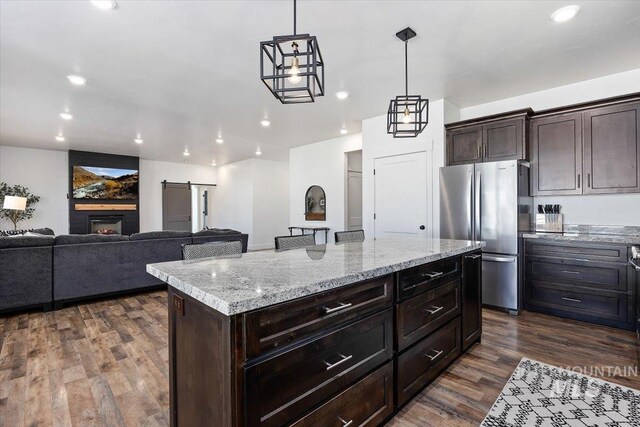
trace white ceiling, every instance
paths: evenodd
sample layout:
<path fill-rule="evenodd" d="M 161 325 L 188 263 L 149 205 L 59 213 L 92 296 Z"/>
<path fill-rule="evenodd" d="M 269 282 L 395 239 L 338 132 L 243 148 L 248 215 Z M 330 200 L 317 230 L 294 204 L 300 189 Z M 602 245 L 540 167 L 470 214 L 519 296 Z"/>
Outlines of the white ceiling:
<path fill-rule="evenodd" d="M 463 107 L 640 67 L 640 1 L 620 1 L 357 1 L 299 0 L 298 5 L 298 31 L 317 35 L 326 64 L 326 96 L 306 105 L 280 105 L 259 80 L 259 41 L 292 32 L 292 1 L 120 1 L 116 10 L 100 11 L 88 1 L 0 1 L 0 6 L 0 144 L 64 150 L 75 149 L 134 155 L 156 160 L 181 161 L 183 149 L 189 148 L 191 163 L 210 164 L 214 158 L 218 165 L 251 157 L 259 145 L 266 159 L 288 159 L 288 148 L 338 136 L 343 124 L 352 132 L 360 131 L 360 120 L 386 113 L 389 99 L 403 92 L 403 47 L 393 34 L 410 25 L 419 35 L 409 43 L 410 91 L 434 99 L 445 98 Z M 549 21 L 553 10 L 575 2 L 583 7 L 577 18 L 562 25 Z M 64 76 L 75 72 L 89 78 L 86 87 L 72 87 Z M 346 89 L 352 94 L 346 101 L 338 101 L 334 93 Z M 75 117 L 66 123 L 57 114 L 67 108 Z M 267 116 L 273 125 L 264 129 L 258 122 Z M 53 139 L 59 131 L 68 139 L 61 144 Z M 145 141 L 141 146 L 132 141 L 138 132 Z M 225 141 L 221 146 L 213 141 L 220 131 Z"/>

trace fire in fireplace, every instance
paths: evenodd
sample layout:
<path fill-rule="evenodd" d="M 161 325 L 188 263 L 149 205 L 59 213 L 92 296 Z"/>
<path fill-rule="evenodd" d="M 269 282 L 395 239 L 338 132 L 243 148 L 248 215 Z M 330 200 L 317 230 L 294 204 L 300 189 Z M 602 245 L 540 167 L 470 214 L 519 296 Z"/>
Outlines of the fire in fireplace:
<path fill-rule="evenodd" d="M 89 230 L 91 234 L 103 234 L 107 235 L 114 234 L 122 234 L 122 230 L 123 218 L 122 216 L 93 216 L 89 218 L 90 226 L 90 230 Z"/>

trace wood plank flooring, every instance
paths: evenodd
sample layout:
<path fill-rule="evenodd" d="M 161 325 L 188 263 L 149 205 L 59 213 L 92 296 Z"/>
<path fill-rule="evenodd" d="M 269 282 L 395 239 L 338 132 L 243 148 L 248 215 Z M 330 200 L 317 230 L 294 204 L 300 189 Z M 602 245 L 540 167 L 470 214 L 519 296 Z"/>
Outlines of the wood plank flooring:
<path fill-rule="evenodd" d="M 0 426 L 168 426 L 168 372 L 166 292 L 155 292 L 81 305 L 50 313 L 35 312 L 0 318 Z M 392 427 L 463 426 L 479 425 L 521 358 L 526 357 L 561 367 L 637 367 L 640 361 L 640 353 L 633 333 L 527 312 L 517 317 L 485 309 L 483 339 L 418 396 L 387 425 Z M 604 379 L 640 389 L 640 377 L 632 375 L 618 375 Z M 602 376 L 597 372 L 582 371 L 587 375 Z"/>

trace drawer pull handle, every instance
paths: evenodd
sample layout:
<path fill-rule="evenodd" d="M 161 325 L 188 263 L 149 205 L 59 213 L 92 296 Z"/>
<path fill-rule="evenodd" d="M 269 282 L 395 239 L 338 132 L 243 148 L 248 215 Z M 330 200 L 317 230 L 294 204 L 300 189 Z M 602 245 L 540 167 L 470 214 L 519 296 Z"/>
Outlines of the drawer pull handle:
<path fill-rule="evenodd" d="M 432 306 L 432 309 L 424 309 L 424 312 L 428 312 L 428 313 L 433 315 L 434 314 L 440 311 L 445 307 L 443 306 L 440 307 Z"/>
<path fill-rule="evenodd" d="M 561 272 L 571 274 L 575 274 L 580 275 L 581 273 L 582 272 L 568 270 L 564 270 Z"/>
<path fill-rule="evenodd" d="M 432 356 L 428 354 L 424 354 L 424 356 L 429 358 L 432 362 L 433 361 L 439 357 L 443 352 L 444 351 L 435 351 L 436 354 L 433 356 Z"/>
<path fill-rule="evenodd" d="M 339 306 L 331 308 L 327 307 L 324 307 L 325 311 L 325 314 L 328 314 L 342 310 L 352 306 L 352 303 L 339 303 Z"/>
<path fill-rule="evenodd" d="M 443 272 L 435 272 L 431 273 L 429 272 L 425 272 L 427 273 L 422 273 L 421 276 L 426 277 L 430 278 L 428 279 L 433 279 L 440 276 L 444 274 Z"/>
<path fill-rule="evenodd" d="M 343 423 L 343 426 L 341 427 L 347 427 L 352 425 L 353 424 L 353 420 L 346 421 L 340 417 L 337 418 Z"/>
<path fill-rule="evenodd" d="M 465 256 L 465 258 L 470 259 L 476 259 L 481 258 L 482 255 L 481 254 L 477 254 L 475 255 L 469 255 Z"/>
<path fill-rule="evenodd" d="M 582 301 L 579 299 L 572 298 L 566 297 L 562 297 L 562 300 L 573 302 L 581 303 Z"/>
<path fill-rule="evenodd" d="M 353 356 L 352 355 L 346 356 L 339 354 L 339 355 L 341 358 L 341 360 L 333 364 L 330 363 L 325 361 L 324 362 L 327 367 L 326 366 L 326 371 L 328 371 L 351 359 L 352 359 Z"/>

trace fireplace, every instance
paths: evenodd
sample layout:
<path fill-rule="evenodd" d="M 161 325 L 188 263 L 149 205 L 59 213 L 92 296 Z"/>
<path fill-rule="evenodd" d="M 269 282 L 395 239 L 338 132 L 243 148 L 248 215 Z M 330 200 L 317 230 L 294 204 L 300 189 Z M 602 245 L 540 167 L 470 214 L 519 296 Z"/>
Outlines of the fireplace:
<path fill-rule="evenodd" d="M 123 216 L 89 216 L 89 233 L 94 234 L 122 234 Z"/>

